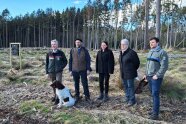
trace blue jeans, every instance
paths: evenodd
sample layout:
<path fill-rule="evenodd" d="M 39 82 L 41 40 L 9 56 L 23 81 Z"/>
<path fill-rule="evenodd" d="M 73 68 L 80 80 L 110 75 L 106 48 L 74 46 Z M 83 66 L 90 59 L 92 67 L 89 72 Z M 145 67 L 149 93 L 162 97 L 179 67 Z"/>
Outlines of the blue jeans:
<path fill-rule="evenodd" d="M 134 79 L 129 79 L 125 80 L 126 79 L 122 80 L 123 85 L 125 93 L 126 101 L 131 104 L 135 104 L 136 103 L 134 89 Z"/>
<path fill-rule="evenodd" d="M 159 114 L 160 102 L 159 93 L 160 95 L 160 89 L 162 82 L 163 78 L 159 78 L 156 80 L 152 79 L 152 76 L 147 76 L 147 79 L 149 83 L 150 92 L 151 92 L 153 100 L 153 111 L 152 109 L 153 114 L 158 115 Z"/>
<path fill-rule="evenodd" d="M 80 94 L 79 89 L 80 78 L 81 76 L 81 80 L 83 87 L 85 97 L 89 98 L 90 97 L 89 92 L 88 84 L 87 75 L 87 71 L 82 71 L 78 72 L 72 72 L 73 77 L 75 84 L 74 83 L 75 89 L 75 94 L 78 98 Z"/>

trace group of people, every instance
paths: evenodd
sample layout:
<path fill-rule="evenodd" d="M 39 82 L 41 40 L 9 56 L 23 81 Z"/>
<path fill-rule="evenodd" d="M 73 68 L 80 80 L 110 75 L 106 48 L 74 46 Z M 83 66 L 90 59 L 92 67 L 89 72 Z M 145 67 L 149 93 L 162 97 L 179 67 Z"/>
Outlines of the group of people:
<path fill-rule="evenodd" d="M 147 57 L 146 71 L 144 77 L 149 83 L 150 90 L 152 95 L 153 105 L 153 109 L 149 114 L 151 119 L 158 119 L 159 112 L 160 100 L 159 96 L 161 84 L 165 73 L 168 68 L 168 57 L 166 52 L 160 47 L 159 43 L 159 39 L 155 37 L 150 39 L 150 47 L 151 49 L 148 54 Z M 87 49 L 82 45 L 83 43 L 81 39 L 77 39 L 73 42 L 75 43 L 75 47 L 70 50 L 69 65 L 69 72 L 71 76 L 73 76 L 75 91 L 75 98 L 77 103 L 80 99 L 80 92 L 79 88 L 80 76 L 82 84 L 86 101 L 90 101 L 90 95 L 89 91 L 87 75 L 89 75 L 92 70 L 90 64 L 91 66 L 91 58 L 89 53 Z M 125 93 L 124 101 L 128 106 L 132 106 L 136 104 L 134 89 L 134 79 L 138 76 L 137 71 L 139 67 L 140 63 L 139 57 L 136 52 L 129 47 L 129 41 L 126 39 L 122 39 L 120 43 L 120 49 L 121 47 L 119 58 L 120 68 L 120 72 L 123 86 Z M 110 74 L 114 74 L 114 68 L 115 62 L 113 53 L 111 49 L 109 49 L 108 42 L 104 41 L 101 44 L 100 50 L 97 52 L 96 61 L 96 71 L 99 75 L 99 87 L 100 93 L 97 99 L 105 102 L 109 100 L 108 91 L 109 93 L 109 82 Z M 67 59 L 63 51 L 58 49 L 58 40 L 51 40 L 51 50 L 47 53 L 46 58 L 46 73 L 52 81 L 59 80 L 62 84 L 62 76 L 63 70 L 67 64 Z M 54 96 L 52 100 L 57 104 L 58 102 L 56 98 L 55 88 L 53 88 Z"/>

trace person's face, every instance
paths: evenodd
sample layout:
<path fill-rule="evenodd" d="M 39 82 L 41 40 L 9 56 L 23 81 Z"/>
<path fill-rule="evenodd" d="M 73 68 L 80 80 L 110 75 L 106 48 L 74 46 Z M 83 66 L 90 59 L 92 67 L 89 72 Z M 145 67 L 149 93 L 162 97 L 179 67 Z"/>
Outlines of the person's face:
<path fill-rule="evenodd" d="M 101 49 L 104 50 L 108 47 L 107 46 L 103 41 L 101 44 Z"/>
<path fill-rule="evenodd" d="M 52 50 L 56 50 L 58 47 L 57 43 L 55 42 L 51 42 L 51 48 Z"/>
<path fill-rule="evenodd" d="M 120 48 L 122 49 L 120 50 L 125 50 L 129 47 L 128 46 L 127 44 L 121 44 Z"/>
<path fill-rule="evenodd" d="M 150 43 L 150 48 L 153 49 L 151 48 L 156 48 L 158 46 L 158 42 L 157 44 L 156 40 L 152 39 L 154 40 L 152 40 L 148 43 Z"/>
<path fill-rule="evenodd" d="M 81 47 L 81 43 L 82 45 L 81 41 L 77 40 L 76 39 L 75 44 L 77 48 Z"/>

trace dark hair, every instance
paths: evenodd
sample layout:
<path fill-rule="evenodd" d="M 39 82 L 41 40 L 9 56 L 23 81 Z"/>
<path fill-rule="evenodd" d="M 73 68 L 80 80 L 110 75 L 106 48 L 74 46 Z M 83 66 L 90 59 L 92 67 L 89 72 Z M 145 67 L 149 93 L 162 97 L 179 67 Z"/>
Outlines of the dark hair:
<path fill-rule="evenodd" d="M 66 87 L 59 81 L 55 80 L 54 80 L 50 86 L 54 88 L 63 89 Z"/>
<path fill-rule="evenodd" d="M 82 39 L 79 38 L 75 39 L 74 43 L 76 40 L 80 40 L 78 41 L 83 42 Z"/>
<path fill-rule="evenodd" d="M 159 38 L 155 37 L 152 37 L 152 39 L 151 37 L 149 41 L 154 40 L 158 43 L 159 42 Z"/>
<path fill-rule="evenodd" d="M 107 45 L 106 50 L 108 49 L 108 42 L 106 41 L 102 41 L 102 43 L 105 43 Z M 100 49 L 101 49 L 101 48 L 100 47 Z"/>
<path fill-rule="evenodd" d="M 104 42 L 107 46 L 108 48 L 108 42 L 106 41 L 102 41 L 103 44 Z"/>

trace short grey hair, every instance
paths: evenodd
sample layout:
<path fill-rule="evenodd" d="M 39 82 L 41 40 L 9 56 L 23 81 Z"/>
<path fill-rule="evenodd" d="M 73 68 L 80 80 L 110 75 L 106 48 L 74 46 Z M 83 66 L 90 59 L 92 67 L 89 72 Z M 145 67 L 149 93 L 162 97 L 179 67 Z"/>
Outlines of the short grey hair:
<path fill-rule="evenodd" d="M 50 43 L 55 42 L 58 46 L 58 41 L 55 39 L 50 41 L 52 42 Z"/>
<path fill-rule="evenodd" d="M 129 45 L 129 41 L 126 39 L 122 39 L 120 43 L 122 44 Z"/>

